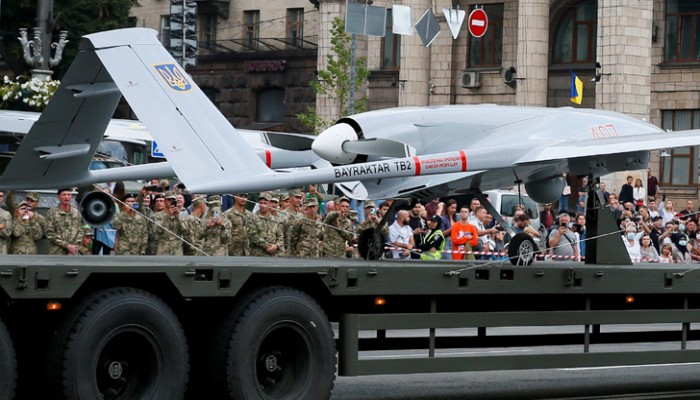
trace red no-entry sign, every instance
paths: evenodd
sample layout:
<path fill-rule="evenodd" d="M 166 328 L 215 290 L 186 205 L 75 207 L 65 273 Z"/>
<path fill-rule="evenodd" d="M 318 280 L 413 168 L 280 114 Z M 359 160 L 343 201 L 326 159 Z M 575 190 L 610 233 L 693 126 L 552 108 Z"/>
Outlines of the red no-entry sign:
<path fill-rule="evenodd" d="M 468 28 L 470 33 L 475 37 L 482 37 L 486 33 L 488 26 L 488 19 L 487 15 L 483 9 L 475 9 L 469 14 L 468 21 Z"/>

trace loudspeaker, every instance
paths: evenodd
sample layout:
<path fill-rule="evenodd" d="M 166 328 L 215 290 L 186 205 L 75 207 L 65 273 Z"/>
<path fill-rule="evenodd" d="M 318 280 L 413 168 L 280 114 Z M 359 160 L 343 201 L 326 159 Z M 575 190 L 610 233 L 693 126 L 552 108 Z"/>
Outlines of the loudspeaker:
<path fill-rule="evenodd" d="M 109 194 L 99 191 L 93 191 L 86 194 L 80 202 L 79 209 L 82 218 L 89 224 L 96 227 L 102 226 L 108 224 L 112 219 L 116 213 L 116 207 L 113 199 Z"/>

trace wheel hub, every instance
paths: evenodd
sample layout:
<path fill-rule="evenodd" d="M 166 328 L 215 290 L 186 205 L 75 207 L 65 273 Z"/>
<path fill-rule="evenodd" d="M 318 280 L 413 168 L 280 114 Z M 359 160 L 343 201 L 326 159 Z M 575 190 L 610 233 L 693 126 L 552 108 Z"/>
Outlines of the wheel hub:
<path fill-rule="evenodd" d="M 279 370 L 279 366 L 277 357 L 273 354 L 270 354 L 265 357 L 264 362 L 265 367 L 268 372 L 274 372 Z"/>
<path fill-rule="evenodd" d="M 108 366 L 107 370 L 108 374 L 112 379 L 117 380 L 122 378 L 123 372 L 123 366 L 121 362 L 117 361 L 112 361 Z"/>

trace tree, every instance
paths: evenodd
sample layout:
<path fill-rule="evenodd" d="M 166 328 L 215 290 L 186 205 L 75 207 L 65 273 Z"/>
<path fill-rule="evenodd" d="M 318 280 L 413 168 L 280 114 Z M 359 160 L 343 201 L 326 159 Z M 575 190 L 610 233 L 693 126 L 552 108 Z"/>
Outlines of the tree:
<path fill-rule="evenodd" d="M 309 107 L 306 112 L 297 115 L 301 123 L 310 127 L 317 133 L 332 125 L 337 119 L 348 114 L 348 104 L 351 85 L 350 78 L 351 44 L 351 36 L 345 32 L 345 22 L 336 16 L 332 21 L 331 42 L 331 52 L 328 56 L 328 63 L 327 68 L 318 72 L 318 80 L 310 83 L 317 95 L 323 95 L 337 102 L 340 111 L 340 115 L 325 119 L 317 113 L 314 107 Z M 366 66 L 366 61 L 365 57 L 358 57 L 355 64 L 356 78 L 354 84 L 354 89 L 356 93 L 366 81 L 369 75 L 369 71 Z M 365 111 L 367 98 L 364 96 L 355 100 L 354 111 L 359 112 Z"/>
<path fill-rule="evenodd" d="M 57 79 L 61 77 L 77 53 L 80 42 L 83 35 L 111 29 L 124 28 L 129 26 L 129 12 L 132 7 L 139 6 L 138 0 L 54 0 L 54 13 L 55 23 L 52 28 L 52 32 L 57 35 L 60 30 L 67 30 L 69 34 L 69 42 L 64 51 L 61 64 L 55 68 L 53 77 Z M 30 68 L 22 59 L 22 51 L 18 41 L 19 28 L 26 28 L 30 30 L 36 26 L 37 0 L 4 0 L 2 4 L 0 24 L 2 28 L 2 40 L 0 44 L 0 52 L 16 76 L 28 74 Z"/>

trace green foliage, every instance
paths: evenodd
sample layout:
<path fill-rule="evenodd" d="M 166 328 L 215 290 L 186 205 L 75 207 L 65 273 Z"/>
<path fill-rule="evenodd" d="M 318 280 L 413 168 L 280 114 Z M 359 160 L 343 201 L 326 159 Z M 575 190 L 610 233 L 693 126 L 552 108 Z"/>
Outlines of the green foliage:
<path fill-rule="evenodd" d="M 334 116 L 327 120 L 318 115 L 313 107 L 308 108 L 307 112 L 297 115 L 301 123 L 310 127 L 317 133 L 331 125 L 339 118 L 348 114 L 348 102 L 351 85 L 350 78 L 351 44 L 351 36 L 345 32 L 345 25 L 342 19 L 335 17 L 332 23 L 331 40 L 331 51 L 328 57 L 327 68 L 318 72 L 318 80 L 310 83 L 315 92 L 331 99 L 339 105 L 340 115 Z M 356 93 L 366 81 L 370 73 L 366 66 L 366 58 L 357 56 L 355 64 L 355 80 L 354 89 Z M 361 98 L 355 100 L 354 113 L 366 111 L 366 95 Z"/>
<path fill-rule="evenodd" d="M 61 82 L 48 78 L 45 80 L 40 80 L 36 78 L 27 80 L 22 76 L 13 81 L 6 75 L 1 86 L 0 84 L 0 108 L 27 111 L 42 111 L 48 103 Z"/>
<path fill-rule="evenodd" d="M 139 6 L 138 0 L 54 0 L 54 17 L 58 17 L 52 32 L 56 41 L 59 30 L 67 30 L 69 42 L 64 50 L 62 61 L 58 67 L 54 68 L 54 78 L 61 77 L 77 53 L 82 35 L 113 29 L 124 28 L 128 26 L 129 11 L 133 7 Z M 25 71 L 13 71 L 18 75 L 28 73 L 30 68 L 22 59 L 22 50 L 17 38 L 19 34 L 19 28 L 28 28 L 30 38 L 33 37 L 32 30 L 36 24 L 37 0 L 4 0 L 2 4 L 2 10 L 0 23 L 2 27 L 3 43 L 8 50 L 8 54 L 15 57 L 17 64 L 25 67 Z"/>

